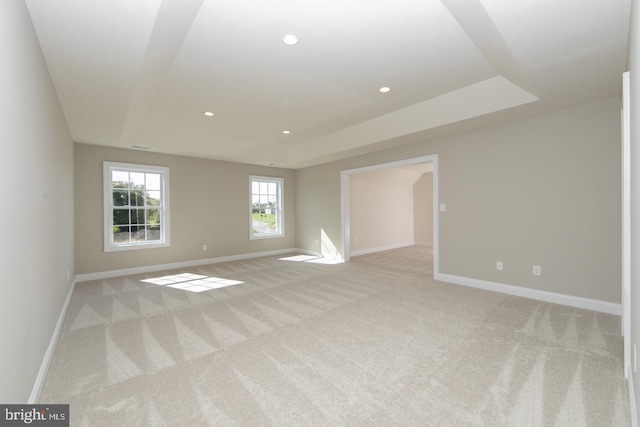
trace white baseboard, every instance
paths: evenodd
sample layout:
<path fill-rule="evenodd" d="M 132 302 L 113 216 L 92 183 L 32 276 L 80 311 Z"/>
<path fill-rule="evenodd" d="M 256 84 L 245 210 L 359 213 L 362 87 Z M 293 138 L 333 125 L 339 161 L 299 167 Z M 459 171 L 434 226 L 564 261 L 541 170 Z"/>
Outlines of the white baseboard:
<path fill-rule="evenodd" d="M 59 314 L 58 319 L 46 352 L 44 357 L 30 396 L 28 402 L 29 405 L 38 403 L 38 402 L 54 353 L 70 303 L 76 284 L 76 279 L 71 284 L 62 308 Z"/>
<path fill-rule="evenodd" d="M 634 386 L 633 374 L 630 370 L 628 381 L 629 386 L 629 396 L 631 416 L 631 427 L 638 427 L 638 416 Z"/>
<path fill-rule="evenodd" d="M 185 268 L 204 265 L 248 259 L 269 256 L 279 255 L 299 252 L 300 250 L 293 248 L 268 251 L 220 257 L 179 262 L 130 268 L 126 269 L 106 271 L 93 273 L 82 274 L 76 275 L 76 282 L 83 282 L 123 276 L 154 272 L 175 269 Z"/>
<path fill-rule="evenodd" d="M 621 316 L 622 308 L 620 304 L 551 292 L 516 286 L 446 274 L 439 273 L 435 275 L 434 279 L 440 281 L 476 288 L 507 294 L 558 304 L 596 311 Z"/>
<path fill-rule="evenodd" d="M 295 248 L 295 252 L 305 255 L 307 255 L 319 257 L 323 257 L 322 253 L 320 252 L 303 249 L 298 249 L 300 248 L 296 249 Z"/>
<path fill-rule="evenodd" d="M 414 241 L 389 245 L 373 248 L 366 249 L 355 251 L 351 251 L 350 256 L 356 256 L 385 251 L 414 245 Z"/>

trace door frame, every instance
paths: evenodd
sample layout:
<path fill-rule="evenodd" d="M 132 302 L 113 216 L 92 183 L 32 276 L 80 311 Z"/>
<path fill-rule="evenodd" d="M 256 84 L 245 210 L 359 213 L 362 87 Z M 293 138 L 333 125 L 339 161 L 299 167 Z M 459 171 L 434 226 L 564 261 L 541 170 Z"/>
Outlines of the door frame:
<path fill-rule="evenodd" d="M 622 290 L 621 294 L 622 304 L 622 317 L 621 326 L 624 345 L 624 372 L 625 378 L 630 378 L 631 356 L 631 237 L 631 184 L 630 126 L 631 122 L 630 107 L 630 79 L 629 72 L 623 73 L 621 117 L 622 171 Z"/>

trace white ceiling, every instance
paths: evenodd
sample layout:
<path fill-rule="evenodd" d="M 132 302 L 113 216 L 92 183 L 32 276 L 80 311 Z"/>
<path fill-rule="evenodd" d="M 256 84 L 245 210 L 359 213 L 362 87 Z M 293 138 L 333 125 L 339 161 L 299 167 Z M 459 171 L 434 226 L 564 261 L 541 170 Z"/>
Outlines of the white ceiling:
<path fill-rule="evenodd" d="M 247 163 L 297 168 L 408 143 L 435 136 L 620 94 L 621 73 L 625 71 L 630 0 L 110 0 L 26 0 L 73 138 L 77 142 L 128 148 L 141 146 L 153 151 Z M 289 47 L 280 40 L 286 34 L 296 34 L 300 43 Z M 384 95 L 377 90 L 384 85 L 392 89 Z M 214 117 L 203 116 L 204 111 L 214 111 Z"/>

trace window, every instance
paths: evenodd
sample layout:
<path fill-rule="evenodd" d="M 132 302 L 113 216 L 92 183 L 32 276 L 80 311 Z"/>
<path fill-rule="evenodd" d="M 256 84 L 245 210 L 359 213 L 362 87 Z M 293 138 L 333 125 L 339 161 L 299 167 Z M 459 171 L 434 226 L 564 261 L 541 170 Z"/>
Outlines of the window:
<path fill-rule="evenodd" d="M 255 176 L 250 176 L 250 239 L 254 239 L 276 237 L 284 237 L 282 205 L 283 207 L 283 178 L 278 178 Z"/>
<path fill-rule="evenodd" d="M 108 162 L 103 162 L 104 200 L 104 252 L 169 246 L 169 169 L 165 167 Z"/>

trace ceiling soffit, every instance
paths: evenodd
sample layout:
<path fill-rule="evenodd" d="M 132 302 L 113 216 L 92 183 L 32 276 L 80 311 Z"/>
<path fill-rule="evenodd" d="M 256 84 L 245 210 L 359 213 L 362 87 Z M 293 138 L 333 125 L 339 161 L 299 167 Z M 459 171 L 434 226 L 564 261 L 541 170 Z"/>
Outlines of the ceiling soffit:
<path fill-rule="evenodd" d="M 582 49 L 578 62 L 600 55 L 612 55 L 599 74 L 617 72 L 624 57 L 624 30 L 617 24 L 628 3 L 606 8 L 601 0 L 585 14 L 589 25 L 566 29 L 575 39 L 586 33 L 599 35 L 600 43 L 592 47 L 551 40 L 541 47 L 518 31 L 521 20 L 538 24 L 561 7 L 549 1 L 504 2 L 497 0 L 453 0 L 431 1 L 399 0 L 310 1 L 274 0 L 258 3 L 247 0 L 151 0 L 132 2 L 126 0 L 77 2 L 70 0 L 26 0 L 73 137 L 78 142 L 130 148 L 136 144 L 160 152 L 295 168 L 316 163 L 386 141 L 553 97 L 552 88 L 562 83 L 549 78 L 552 67 L 531 58 L 545 58 L 549 51 L 553 61 L 568 49 Z M 280 40 L 285 33 L 295 33 L 300 40 L 297 46 L 285 46 Z M 556 31 L 552 25 L 540 37 L 547 38 Z M 603 22 L 597 19 L 603 8 L 609 11 Z M 392 87 L 386 95 L 376 91 L 381 86 Z M 603 82 L 599 89 L 607 94 L 612 90 Z M 203 111 L 214 111 L 214 117 L 204 117 Z"/>

